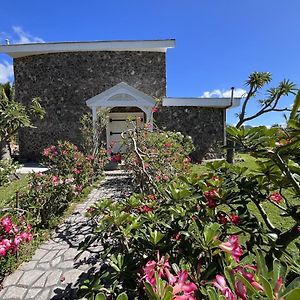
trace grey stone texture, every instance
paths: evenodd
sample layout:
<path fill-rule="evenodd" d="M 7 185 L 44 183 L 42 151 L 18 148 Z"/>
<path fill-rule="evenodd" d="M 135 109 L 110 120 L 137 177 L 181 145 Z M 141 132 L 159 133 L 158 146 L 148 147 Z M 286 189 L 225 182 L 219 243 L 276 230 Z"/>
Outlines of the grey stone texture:
<path fill-rule="evenodd" d="M 159 127 L 181 132 L 192 137 L 196 149 L 191 156 L 196 161 L 200 161 L 204 159 L 214 159 L 223 157 L 223 153 L 219 146 L 224 146 L 225 130 L 225 125 L 226 111 L 223 109 L 203 108 L 195 107 L 187 107 L 180 106 L 176 107 L 161 107 L 157 113 L 153 116 L 156 120 Z"/>
<path fill-rule="evenodd" d="M 44 300 L 55 299 L 78 299 L 77 294 L 78 287 L 82 281 L 88 277 L 89 271 L 99 267 L 101 263 L 98 255 L 104 248 L 96 243 L 86 250 L 81 256 L 75 257 L 80 253 L 78 246 L 94 229 L 94 223 L 84 216 L 87 209 L 93 204 L 102 198 L 108 198 L 112 197 L 117 200 L 128 196 L 128 191 L 130 191 L 130 180 L 127 174 L 121 171 L 115 171 L 111 172 L 106 172 L 106 178 L 101 184 L 99 188 L 93 190 L 84 203 L 77 205 L 72 215 L 61 224 L 52 235 L 51 239 L 40 246 L 37 250 L 31 261 L 24 263 L 13 273 L 6 278 L 3 283 L 3 288 L 0 292 L 0 299 L 18 300 L 19 299 L 40 299 Z"/>
<path fill-rule="evenodd" d="M 68 140 L 76 144 L 80 143 L 81 137 L 79 127 L 79 120 L 82 114 L 88 110 L 85 101 L 121 82 L 125 82 L 130 85 L 153 97 L 163 97 L 166 93 L 166 72 L 165 53 L 156 52 L 122 51 L 101 51 L 97 52 L 81 52 L 55 53 L 29 56 L 14 59 L 14 65 L 16 100 L 28 105 L 33 97 L 39 97 L 42 105 L 46 111 L 46 116 L 42 121 L 36 120 L 35 124 L 37 128 L 20 130 L 20 154 L 22 158 L 33 159 L 38 158 L 43 148 L 57 142 L 60 139 Z"/>

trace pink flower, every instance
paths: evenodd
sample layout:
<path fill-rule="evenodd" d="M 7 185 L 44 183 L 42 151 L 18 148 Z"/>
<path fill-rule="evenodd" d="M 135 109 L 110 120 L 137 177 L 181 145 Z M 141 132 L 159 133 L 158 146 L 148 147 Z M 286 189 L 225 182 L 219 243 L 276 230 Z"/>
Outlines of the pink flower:
<path fill-rule="evenodd" d="M 213 282 L 213 284 L 216 288 L 220 290 L 223 295 L 224 295 L 227 300 L 236 300 L 236 298 L 231 290 L 227 285 L 224 277 L 220 275 L 216 275 L 216 281 Z"/>
<path fill-rule="evenodd" d="M 11 246 L 11 244 L 10 240 L 6 239 L 3 239 L 1 243 L 3 244 L 1 245 L 5 245 L 4 246 L 6 250 L 6 251 L 10 250 Z"/>
<path fill-rule="evenodd" d="M 1 241 L 0 244 L 0 257 L 4 257 L 5 256 L 7 252 L 6 247 Z"/>
<path fill-rule="evenodd" d="M 237 280 L 235 283 L 235 291 L 238 297 L 239 297 L 243 300 L 247 300 L 247 290 L 245 286 L 241 281 Z"/>
<path fill-rule="evenodd" d="M 187 300 L 197 299 L 194 297 L 194 293 L 197 289 L 197 286 L 192 282 L 188 282 L 188 275 L 187 271 L 183 270 L 182 270 L 178 272 L 177 277 L 177 282 L 174 284 L 173 289 L 173 294 L 176 295 L 174 299 L 189 299 Z M 181 298 L 181 295 L 187 297 L 185 298 Z"/>
<path fill-rule="evenodd" d="M 170 265 L 167 258 L 166 260 L 164 256 L 163 255 L 160 259 L 159 253 L 158 251 L 157 256 L 157 262 L 153 260 L 149 261 L 144 268 L 144 277 L 141 279 L 144 279 L 150 284 L 154 287 L 156 282 L 155 283 L 155 279 L 154 275 L 156 271 L 161 279 L 164 276 L 165 272 L 165 270 L 170 268 Z"/>
<path fill-rule="evenodd" d="M 251 265 L 246 265 L 243 267 L 237 267 L 237 271 L 246 279 L 247 279 L 252 286 L 257 290 L 260 291 L 264 291 L 264 289 L 256 280 L 255 282 L 255 277 L 253 273 L 251 273 L 246 270 L 247 268 L 252 270 L 255 271 L 256 271 L 256 267 Z"/>
<path fill-rule="evenodd" d="M 49 148 L 45 148 L 43 151 L 43 155 L 46 157 L 48 157 L 50 153 L 51 150 Z"/>
<path fill-rule="evenodd" d="M 150 110 L 154 113 L 156 113 L 158 111 L 158 107 L 154 106 L 156 107 L 154 107 Z"/>
<path fill-rule="evenodd" d="M 148 207 L 150 206 L 144 205 L 141 209 L 142 212 L 144 212 L 148 213 L 153 211 L 153 208 Z"/>
<path fill-rule="evenodd" d="M 89 213 L 93 213 L 95 210 L 96 209 L 92 207 L 88 207 L 90 208 L 87 208 L 87 212 Z"/>
<path fill-rule="evenodd" d="M 239 244 L 238 237 L 239 236 L 233 235 L 229 238 L 228 242 L 224 242 L 219 245 L 219 246 L 224 252 L 229 253 L 233 257 L 236 262 L 239 262 L 239 259 L 243 252 L 243 251 Z"/>
<path fill-rule="evenodd" d="M 218 190 L 212 189 L 211 190 L 204 192 L 204 196 L 207 201 L 207 204 L 209 208 L 215 208 L 217 205 L 216 198 L 220 197 L 219 196 Z"/>
<path fill-rule="evenodd" d="M 10 216 L 6 216 L 8 217 L 3 217 L 1 220 L 1 224 L 5 232 L 7 233 L 11 232 L 11 231 L 13 228 L 13 224 Z"/>
<path fill-rule="evenodd" d="M 51 178 L 52 184 L 55 186 L 59 185 L 59 180 L 58 176 L 53 175 Z"/>
<path fill-rule="evenodd" d="M 278 294 L 280 290 L 283 285 L 283 277 L 280 276 L 277 280 L 275 286 L 274 291 L 277 295 Z"/>
<path fill-rule="evenodd" d="M 240 216 L 236 215 L 238 214 L 233 213 L 230 215 L 230 219 L 233 224 L 238 225 L 240 221 Z"/>
<path fill-rule="evenodd" d="M 164 147 L 169 148 L 172 146 L 172 143 L 166 143 L 165 142 Z"/>
<path fill-rule="evenodd" d="M 76 168 L 73 170 L 74 174 L 78 175 L 82 172 L 78 169 Z"/>
<path fill-rule="evenodd" d="M 277 203 L 281 203 L 283 201 L 283 197 L 278 193 L 273 193 L 269 196 L 270 200 L 271 200 Z"/>

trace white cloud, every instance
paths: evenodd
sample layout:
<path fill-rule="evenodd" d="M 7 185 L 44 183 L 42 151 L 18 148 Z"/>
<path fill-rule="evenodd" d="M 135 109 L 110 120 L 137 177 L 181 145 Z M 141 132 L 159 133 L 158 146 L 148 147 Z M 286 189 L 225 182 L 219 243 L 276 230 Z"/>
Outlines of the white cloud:
<path fill-rule="evenodd" d="M 0 83 L 5 83 L 12 80 L 13 74 L 13 65 L 6 61 L 3 61 L 3 63 L 0 63 Z"/>
<path fill-rule="evenodd" d="M 43 43 L 45 42 L 42 38 L 34 36 L 23 30 L 22 27 L 18 26 L 13 26 L 13 30 L 16 35 L 17 35 L 17 39 L 15 40 L 14 38 L 13 42 L 17 44 L 21 44 L 36 43 Z"/>
<path fill-rule="evenodd" d="M 215 89 L 211 91 L 206 91 L 199 97 L 202 98 L 230 98 L 231 96 L 231 90 L 225 90 Z M 234 97 L 238 97 L 245 96 L 246 92 L 246 90 L 239 88 L 238 88 L 234 90 Z"/>

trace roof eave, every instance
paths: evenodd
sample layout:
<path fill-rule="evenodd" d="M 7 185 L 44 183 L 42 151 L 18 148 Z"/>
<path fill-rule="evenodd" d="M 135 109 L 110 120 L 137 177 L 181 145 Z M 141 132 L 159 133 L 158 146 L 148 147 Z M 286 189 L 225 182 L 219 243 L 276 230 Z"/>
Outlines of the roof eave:
<path fill-rule="evenodd" d="M 222 109 L 237 107 L 241 104 L 240 103 L 241 98 L 239 97 L 235 97 L 232 102 L 230 98 L 182 98 L 164 97 L 162 103 L 163 106 L 195 107 L 212 108 L 224 108 Z"/>
<path fill-rule="evenodd" d="M 42 54 L 53 53 L 70 52 L 93 51 L 136 51 L 159 52 L 166 52 L 170 48 L 175 48 L 175 42 L 174 38 L 169 40 L 158 40 L 114 41 L 104 41 L 82 42 L 70 42 L 48 43 L 17 44 L 5 45 L 0 45 L 0 53 L 5 53 L 14 58 Z"/>

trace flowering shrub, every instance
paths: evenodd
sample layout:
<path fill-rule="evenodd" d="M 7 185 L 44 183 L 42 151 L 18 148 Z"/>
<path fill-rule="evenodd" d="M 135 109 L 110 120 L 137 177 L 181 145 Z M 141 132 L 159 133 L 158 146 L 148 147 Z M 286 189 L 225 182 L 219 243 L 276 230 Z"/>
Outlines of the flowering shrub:
<path fill-rule="evenodd" d="M 2 186 L 7 183 L 10 182 L 10 177 L 11 179 L 12 174 L 14 174 L 18 167 L 18 164 L 13 162 L 12 160 L 6 159 L 4 160 L 0 160 L 0 186 Z"/>
<path fill-rule="evenodd" d="M 103 171 L 103 161 L 98 162 L 98 166 L 94 166 L 94 156 L 92 155 L 85 156 L 82 152 L 79 151 L 77 146 L 70 143 L 66 141 L 59 141 L 57 146 L 53 145 L 43 150 L 43 155 L 45 159 L 45 163 L 51 168 L 51 172 L 56 175 L 59 176 L 73 175 L 77 184 L 84 185 L 88 183 L 95 174 L 95 173 Z"/>
<path fill-rule="evenodd" d="M 169 182 L 172 177 L 181 175 L 189 166 L 190 160 L 188 156 L 193 150 L 194 148 L 192 141 L 190 137 L 186 137 L 179 132 L 166 132 L 158 129 L 148 128 L 148 124 L 143 128 L 134 127 L 134 123 L 133 125 L 134 129 L 127 130 L 124 138 L 124 142 L 127 147 L 127 154 L 125 157 L 125 162 L 128 169 L 133 171 L 135 186 L 139 187 L 142 192 L 158 192 L 158 185 L 161 183 Z"/>
<path fill-rule="evenodd" d="M 133 194 L 125 200 L 102 199 L 87 212 L 98 226 L 93 237 L 88 237 L 80 247 L 84 251 L 92 241 L 99 240 L 105 250 L 100 255 L 104 266 L 95 278 L 86 282 L 82 290 L 83 295 L 92 297 L 97 292 L 103 293 L 111 299 L 116 299 L 117 295 L 126 292 L 130 299 L 208 299 L 245 300 L 256 299 L 285 300 L 300 299 L 300 265 L 297 251 L 300 245 L 295 242 L 300 236 L 300 207 L 298 203 L 300 192 L 300 118 L 296 114 L 288 123 L 286 128 L 272 128 L 260 127 L 248 129 L 229 129 L 229 138 L 238 143 L 243 151 L 257 158 L 255 169 L 249 169 L 244 165 L 232 165 L 225 162 L 217 162 L 205 165 L 206 172 L 194 173 L 191 168 L 186 168 L 184 156 L 176 156 L 176 161 L 168 160 L 169 151 L 165 156 L 165 150 L 171 148 L 175 140 L 167 141 L 168 133 L 143 131 L 139 134 L 135 131 L 129 132 L 132 150 L 128 158 L 127 164 L 136 177 L 136 184 L 142 184 L 142 194 Z M 266 208 L 273 211 L 280 211 L 285 224 L 280 226 L 273 224 Z M 168 180 L 157 180 L 156 176 L 169 175 Z M 157 257 L 158 250 L 161 256 Z M 156 159 L 160 162 L 157 166 Z"/>
<path fill-rule="evenodd" d="M 52 220 L 63 213 L 73 199 L 81 194 L 82 190 L 88 185 L 100 174 L 103 169 L 103 165 L 99 164 L 93 167 L 94 159 L 92 155 L 85 156 L 76 146 L 68 142 L 59 142 L 57 146 L 51 146 L 44 149 L 43 154 L 45 158 L 45 162 L 49 167 L 47 174 L 39 173 L 30 175 L 28 190 L 20 196 L 20 202 L 21 208 L 27 211 L 34 216 L 35 225 L 41 227 L 49 227 Z"/>
<path fill-rule="evenodd" d="M 29 183 L 27 191 L 20 195 L 20 203 L 22 208 L 30 213 L 34 218 L 34 225 L 41 227 L 49 227 L 51 220 L 61 214 L 67 208 L 68 204 L 75 196 L 79 195 L 83 187 L 81 185 L 77 185 L 74 177 L 66 177 L 40 173 L 33 173 L 29 175 Z"/>
<path fill-rule="evenodd" d="M 7 260 L 11 257 L 17 254 L 22 244 L 30 242 L 32 240 L 31 225 L 27 223 L 26 219 L 24 215 L 6 214 L 1 214 L 0 221 L 0 281 L 5 274 Z"/>

